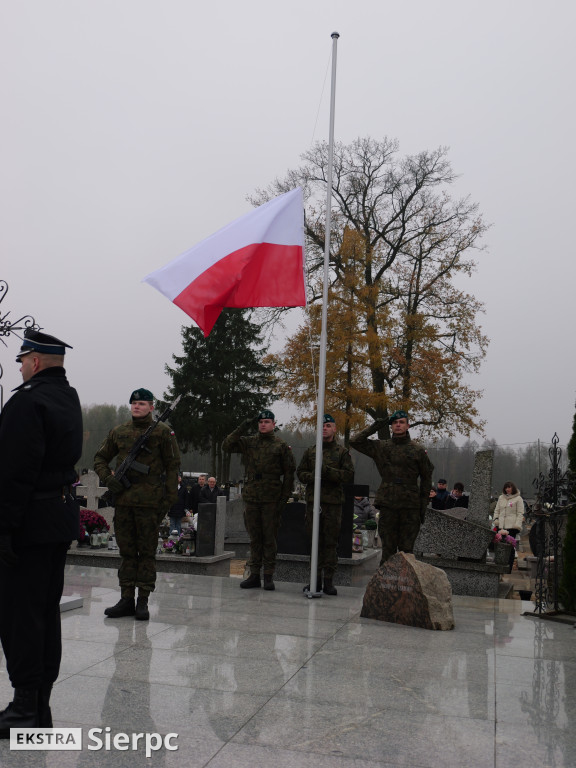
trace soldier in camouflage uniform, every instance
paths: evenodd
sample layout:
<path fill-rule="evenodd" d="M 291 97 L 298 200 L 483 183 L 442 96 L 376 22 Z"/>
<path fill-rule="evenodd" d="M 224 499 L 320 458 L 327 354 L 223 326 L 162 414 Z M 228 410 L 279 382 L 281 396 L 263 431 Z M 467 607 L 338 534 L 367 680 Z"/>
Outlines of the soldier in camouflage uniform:
<path fill-rule="evenodd" d="M 250 537 L 250 576 L 240 583 L 242 589 L 257 588 L 261 586 L 260 571 L 263 566 L 265 590 L 275 590 L 273 579 L 277 548 L 277 537 L 280 525 L 282 511 L 293 490 L 295 463 L 290 447 L 274 434 L 275 418 L 271 411 L 265 409 L 254 419 L 247 419 L 222 442 L 223 451 L 242 453 L 245 467 L 245 482 L 242 494 L 245 504 L 244 522 Z M 258 427 L 258 435 L 245 435 L 256 422 Z"/>
<path fill-rule="evenodd" d="M 323 427 L 322 462 L 320 498 L 321 510 L 319 525 L 317 591 L 322 591 L 322 569 L 324 573 L 324 581 L 323 592 L 328 595 L 336 595 L 337 591 L 333 584 L 333 579 L 338 563 L 337 549 L 341 526 L 342 506 L 344 499 L 343 485 L 352 483 L 354 478 L 354 468 L 349 451 L 335 440 L 336 425 L 332 416 L 325 413 Z M 298 468 L 297 473 L 300 481 L 306 484 L 306 504 L 305 529 L 312 543 L 315 466 L 316 446 L 306 449 Z M 307 585 L 303 591 L 308 591 L 311 585 Z"/>
<path fill-rule="evenodd" d="M 137 389 L 130 396 L 132 420 L 113 429 L 95 454 L 94 467 L 100 479 L 116 496 L 114 527 L 122 561 L 118 573 L 121 590 L 121 599 L 116 605 L 105 610 L 107 616 L 113 618 L 132 615 L 141 620 L 149 620 L 148 597 L 155 587 L 156 575 L 155 557 L 158 539 L 158 526 L 164 515 L 176 502 L 178 497 L 178 474 L 180 459 L 179 449 L 173 432 L 165 423 L 159 423 L 151 433 L 137 460 L 150 467 L 149 474 L 144 474 L 132 468 L 126 473 L 131 485 L 128 489 L 115 478 L 109 466 L 112 459 L 117 456 L 116 467 L 122 462 L 136 441 L 152 422 L 153 396 L 149 390 Z M 135 590 L 138 586 L 138 600 L 135 604 Z"/>
<path fill-rule="evenodd" d="M 373 505 L 380 510 L 378 532 L 382 542 L 381 564 L 398 551 L 411 553 L 427 508 L 432 481 L 433 466 L 424 448 L 412 441 L 408 431 L 409 426 L 407 412 L 398 409 L 388 420 L 392 430 L 392 440 L 369 440 L 370 435 L 385 427 L 385 420 L 379 419 L 350 440 L 350 447 L 373 458 L 382 479 Z"/>

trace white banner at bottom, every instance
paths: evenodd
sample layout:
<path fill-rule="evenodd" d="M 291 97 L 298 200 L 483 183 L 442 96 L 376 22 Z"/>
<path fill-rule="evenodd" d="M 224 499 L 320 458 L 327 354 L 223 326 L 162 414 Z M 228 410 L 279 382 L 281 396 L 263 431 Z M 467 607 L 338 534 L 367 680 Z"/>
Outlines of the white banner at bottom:
<path fill-rule="evenodd" d="M 53 750 L 57 751 L 78 750 L 82 750 L 82 728 L 10 728 L 10 750 Z"/>

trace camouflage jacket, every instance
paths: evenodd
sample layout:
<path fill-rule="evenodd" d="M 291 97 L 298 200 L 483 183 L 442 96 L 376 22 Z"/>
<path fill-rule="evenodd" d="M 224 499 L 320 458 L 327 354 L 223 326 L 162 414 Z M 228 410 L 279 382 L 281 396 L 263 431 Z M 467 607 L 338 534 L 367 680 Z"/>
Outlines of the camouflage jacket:
<path fill-rule="evenodd" d="M 254 503 L 284 501 L 289 498 L 293 490 L 295 463 L 291 448 L 273 433 L 251 435 L 247 436 L 242 434 L 247 429 L 247 424 L 243 423 L 222 442 L 222 449 L 230 453 L 234 452 L 242 454 L 245 467 L 245 482 L 242 494 L 245 501 Z"/>
<path fill-rule="evenodd" d="M 138 454 L 137 461 L 150 467 L 150 473 L 146 475 L 131 468 L 126 475 L 132 486 L 116 496 L 116 505 L 147 507 L 172 506 L 178 500 L 178 473 L 180 461 L 180 455 L 175 436 L 170 427 L 163 423 L 159 423 L 150 435 L 143 450 Z M 96 453 L 94 460 L 94 469 L 103 483 L 111 473 L 109 465 L 113 458 L 117 456 L 116 467 L 120 464 L 127 455 L 134 443 L 142 433 L 153 421 L 150 413 L 145 419 L 134 419 L 112 429 Z"/>
<path fill-rule="evenodd" d="M 322 443 L 322 462 L 320 500 L 321 504 L 340 504 L 345 500 L 342 485 L 352 483 L 354 479 L 354 466 L 349 451 L 335 440 Z M 312 446 L 306 450 L 298 467 L 297 473 L 300 481 L 306 484 L 306 501 L 308 505 L 313 505 L 316 447 Z"/>
<path fill-rule="evenodd" d="M 371 425 L 350 440 L 350 446 L 373 459 L 382 479 L 375 498 L 375 507 L 384 503 L 390 498 L 392 490 L 397 499 L 398 493 L 403 493 L 406 497 L 406 503 L 415 506 L 427 506 L 432 482 L 433 466 L 424 448 L 411 440 L 409 434 L 400 438 L 393 437 L 389 440 L 370 440 L 369 436 L 374 432 L 374 425 Z"/>

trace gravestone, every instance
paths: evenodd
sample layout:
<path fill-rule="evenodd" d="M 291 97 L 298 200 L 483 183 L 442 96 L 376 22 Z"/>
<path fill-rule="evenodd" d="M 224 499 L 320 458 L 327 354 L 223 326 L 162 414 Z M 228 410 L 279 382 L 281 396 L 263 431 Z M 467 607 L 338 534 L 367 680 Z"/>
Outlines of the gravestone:
<path fill-rule="evenodd" d="M 222 495 L 217 498 L 216 509 L 215 538 L 215 548 L 214 555 L 220 555 L 224 553 L 224 545 L 226 521 L 226 513 L 228 501 L 226 495 Z"/>
<path fill-rule="evenodd" d="M 450 583 L 445 573 L 440 569 L 418 561 L 414 555 L 400 552 L 394 555 L 381 565 L 368 584 L 364 597 L 361 617 L 435 630 L 450 630 L 454 628 Z"/>
<path fill-rule="evenodd" d="M 420 560 L 443 569 L 447 574 L 454 594 L 493 597 L 499 597 L 500 575 L 505 572 L 504 567 L 486 561 L 486 551 L 494 536 L 488 523 L 489 503 L 492 480 L 493 451 L 480 451 L 476 453 L 469 507 L 466 518 L 462 519 L 461 512 L 436 510 L 429 507 L 414 546 L 414 551 Z"/>
<path fill-rule="evenodd" d="M 310 553 L 309 541 L 305 531 L 305 525 L 304 521 L 306 506 L 304 502 L 287 503 L 282 514 L 280 529 L 278 535 L 278 552 L 286 554 L 309 555 Z"/>
<path fill-rule="evenodd" d="M 77 495 L 84 496 L 86 499 L 86 508 L 91 510 L 98 511 L 99 499 L 109 490 L 105 487 L 100 487 L 100 481 L 98 476 L 95 471 L 89 470 L 86 474 L 82 475 L 82 484 L 75 487 Z"/>
<path fill-rule="evenodd" d="M 199 504 L 198 511 L 198 520 L 196 536 L 196 551 L 195 553 L 197 557 L 205 557 L 224 554 L 224 540 L 226 505 L 226 498 L 223 496 L 218 498 L 216 503 L 211 503 Z"/>
<path fill-rule="evenodd" d="M 237 537 L 247 537 L 247 534 L 244 521 L 244 502 L 240 496 L 228 501 L 226 508 L 225 535 L 227 539 L 235 541 Z"/>
<path fill-rule="evenodd" d="M 492 481 L 492 476 L 494 453 L 491 449 L 476 452 L 473 472 L 469 506 L 469 510 L 467 516 L 467 520 L 481 525 L 487 525 L 489 513 Z"/>
<path fill-rule="evenodd" d="M 304 521 L 306 506 L 304 502 L 287 503 L 282 514 L 282 520 L 278 538 L 278 552 L 283 554 L 310 555 L 310 543 L 306 534 Z M 342 506 L 341 528 L 337 550 L 339 558 L 352 558 L 352 549 L 354 506 L 354 495 L 363 496 L 368 496 L 370 486 L 364 485 L 351 485 L 344 486 L 345 499 Z"/>

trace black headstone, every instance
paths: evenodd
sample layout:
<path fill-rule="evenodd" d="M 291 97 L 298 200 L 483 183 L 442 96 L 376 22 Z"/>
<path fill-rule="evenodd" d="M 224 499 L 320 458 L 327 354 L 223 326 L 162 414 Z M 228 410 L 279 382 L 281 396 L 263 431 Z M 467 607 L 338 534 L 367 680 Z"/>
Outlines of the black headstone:
<path fill-rule="evenodd" d="M 278 536 L 278 552 L 285 554 L 309 555 L 309 543 L 305 531 L 304 521 L 306 506 L 304 502 L 293 502 L 286 505 L 282 515 L 280 530 Z"/>
<path fill-rule="evenodd" d="M 196 538 L 196 550 L 195 554 L 200 557 L 213 556 L 215 551 L 216 513 L 217 505 L 209 503 L 199 504 L 198 511 L 198 520 Z"/>
<path fill-rule="evenodd" d="M 283 513 L 278 539 L 278 552 L 285 554 L 310 555 L 310 543 L 306 534 L 304 521 L 306 506 L 302 501 L 287 504 Z M 338 549 L 338 556 L 342 558 L 352 558 L 352 550 L 354 503 L 354 496 L 369 496 L 369 485 L 344 485 L 345 499 L 342 509 L 342 518 Z"/>

